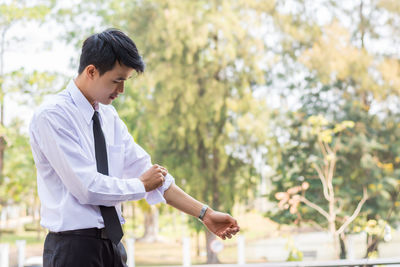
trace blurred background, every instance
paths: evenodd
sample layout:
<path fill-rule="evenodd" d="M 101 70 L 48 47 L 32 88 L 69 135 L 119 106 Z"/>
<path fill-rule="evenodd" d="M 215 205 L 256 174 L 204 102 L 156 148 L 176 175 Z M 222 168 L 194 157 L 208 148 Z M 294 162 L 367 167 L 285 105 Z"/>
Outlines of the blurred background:
<path fill-rule="evenodd" d="M 82 41 L 91 34 L 112 27 L 121 29 L 134 40 L 146 64 L 145 73 L 126 83 L 126 91 L 114 104 L 135 140 L 152 155 L 153 162 L 166 166 L 178 185 L 193 196 L 215 209 L 231 213 L 241 225 L 240 239 L 245 241 L 245 261 L 249 263 L 303 260 L 321 260 L 393 257 L 400 255 L 400 3 L 396 0 L 207 0 L 186 1 L 170 0 L 70 0 L 0 0 L 0 243 L 9 243 L 10 264 L 16 264 L 16 240 L 26 240 L 26 257 L 41 256 L 46 230 L 40 227 L 40 203 L 36 190 L 36 172 L 27 135 L 30 118 L 35 108 L 49 95 L 63 90 L 68 81 L 76 76 Z M 127 222 L 124 226 L 125 238 L 135 238 L 135 265 L 179 265 L 182 261 L 182 239 L 190 237 L 192 263 L 237 263 L 238 237 L 219 243 L 199 222 L 165 205 L 150 206 L 144 201 L 123 203 L 124 212 Z"/>

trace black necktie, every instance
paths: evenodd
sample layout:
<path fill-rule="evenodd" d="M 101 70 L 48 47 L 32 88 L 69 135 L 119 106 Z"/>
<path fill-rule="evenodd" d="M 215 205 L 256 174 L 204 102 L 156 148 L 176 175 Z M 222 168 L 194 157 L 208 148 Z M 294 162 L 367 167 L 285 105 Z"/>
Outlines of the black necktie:
<path fill-rule="evenodd" d="M 97 111 L 95 111 L 93 117 L 93 127 L 95 150 L 96 161 L 97 167 L 97 171 L 105 175 L 108 175 L 108 166 L 106 145 L 104 136 L 101 127 L 99 119 L 99 115 Z M 123 235 L 122 228 L 115 208 L 113 205 L 112 207 L 100 206 L 100 210 L 104 221 L 105 229 L 107 235 L 113 243 L 117 245 L 120 241 Z"/>

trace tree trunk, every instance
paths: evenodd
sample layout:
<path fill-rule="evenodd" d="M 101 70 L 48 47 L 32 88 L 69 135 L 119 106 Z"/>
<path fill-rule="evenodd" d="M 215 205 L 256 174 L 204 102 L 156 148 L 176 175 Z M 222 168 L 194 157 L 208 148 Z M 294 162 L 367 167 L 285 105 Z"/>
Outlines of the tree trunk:
<path fill-rule="evenodd" d="M 212 208 L 215 209 L 219 209 L 220 204 L 219 199 L 218 181 L 217 177 L 217 173 L 219 162 L 219 158 L 218 151 L 215 147 L 213 150 L 213 167 L 211 180 L 212 200 Z M 216 236 L 212 233 L 207 230 L 206 231 L 206 236 L 207 258 L 207 264 L 213 264 L 220 263 L 219 258 L 218 260 L 218 255 L 211 250 L 210 245 L 212 241 L 216 239 Z"/>
<path fill-rule="evenodd" d="M 340 259 L 346 259 L 347 257 L 346 240 L 346 235 L 342 233 L 340 236 Z"/>
<path fill-rule="evenodd" d="M 6 146 L 5 138 L 2 135 L 0 138 L 0 185 L 3 181 L 3 177 L 4 161 L 4 154 Z M 0 112 L 4 113 L 4 110 L 2 107 Z M 1 121 L 1 126 L 4 126 L 2 122 Z M 3 105 L 1 106 L 3 107 Z"/>
<path fill-rule="evenodd" d="M 37 240 L 40 240 L 42 228 L 40 224 L 40 218 L 41 220 L 40 211 L 40 201 L 38 197 L 36 195 L 34 198 L 33 211 L 32 215 L 33 221 L 36 225 L 36 236 Z"/>
<path fill-rule="evenodd" d="M 200 257 L 200 232 L 196 230 L 196 253 L 197 257 Z"/>
<path fill-rule="evenodd" d="M 378 250 L 379 238 L 376 238 L 376 236 L 368 234 L 367 237 L 367 249 L 366 253 L 365 258 L 369 258 L 370 257 L 372 253 L 378 253 Z"/>
<path fill-rule="evenodd" d="M 0 44 L 0 80 L 3 80 L 4 76 L 4 63 L 5 41 L 5 36 L 8 29 L 7 25 L 3 30 L 1 37 Z M 0 136 L 0 185 L 3 181 L 3 173 L 4 157 L 4 153 L 6 146 L 6 144 L 4 136 Z M 0 81 L 0 124 L 3 128 L 4 126 L 4 94 L 3 81 Z"/>
<path fill-rule="evenodd" d="M 335 218 L 331 218 L 328 223 L 329 225 L 329 231 L 332 236 L 333 240 L 333 244 L 334 248 L 335 259 L 339 259 L 340 257 L 340 240 L 339 236 L 336 232 Z"/>
<path fill-rule="evenodd" d="M 219 264 L 220 262 L 218 258 L 217 254 L 212 251 L 210 245 L 212 241 L 216 239 L 216 236 L 212 233 L 210 231 L 206 230 L 206 238 L 207 256 L 207 264 Z"/>
<path fill-rule="evenodd" d="M 338 234 L 334 233 L 333 235 L 334 249 L 335 259 L 340 259 L 340 239 Z"/>
<path fill-rule="evenodd" d="M 145 215 L 144 225 L 145 223 L 145 229 L 143 237 L 142 237 L 138 240 L 142 242 L 146 242 L 150 243 L 158 241 L 158 226 L 159 228 L 158 221 L 159 213 L 157 208 L 151 205 L 149 210 L 145 212 L 144 217 Z"/>

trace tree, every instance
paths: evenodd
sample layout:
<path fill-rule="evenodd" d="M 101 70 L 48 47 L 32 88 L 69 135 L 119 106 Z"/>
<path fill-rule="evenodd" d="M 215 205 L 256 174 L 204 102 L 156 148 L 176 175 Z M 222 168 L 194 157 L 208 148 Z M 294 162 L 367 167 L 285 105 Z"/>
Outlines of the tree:
<path fill-rule="evenodd" d="M 291 187 L 285 192 L 279 192 L 274 195 L 280 201 L 278 205 L 281 209 L 289 209 L 291 214 L 296 214 L 299 219 L 301 219 L 301 214 L 298 207 L 300 203 L 303 203 L 323 216 L 326 221 L 323 223 L 315 219 L 311 219 L 313 223 L 319 225 L 322 229 L 326 228 L 332 234 L 336 257 L 340 258 L 340 246 L 339 235 L 344 239 L 345 231 L 349 226 L 358 216 L 364 204 L 368 198 L 367 189 L 363 186 L 363 197 L 359 200 L 359 196 L 354 197 L 359 201 L 351 216 L 343 211 L 344 206 L 350 204 L 347 200 L 352 198 L 352 196 L 337 196 L 337 182 L 335 178 L 335 172 L 337 160 L 337 152 L 343 145 L 340 140 L 340 133 L 348 127 L 353 127 L 354 123 L 350 121 L 345 121 L 334 126 L 334 128 L 326 128 L 328 123 L 323 117 L 311 116 L 308 120 L 310 134 L 316 136 L 316 144 L 321 155 L 319 158 L 312 160 L 312 167 L 316 172 L 322 186 L 323 195 L 327 203 L 328 210 L 325 210 L 323 206 L 309 200 L 305 194 L 310 185 L 307 181 L 311 177 L 306 177 L 304 182 L 299 186 Z"/>
<path fill-rule="evenodd" d="M 279 80 L 286 79 L 286 95 L 297 94 L 300 105 L 287 111 L 287 122 L 279 124 L 278 131 L 283 131 L 285 138 L 280 134 L 276 143 L 282 147 L 278 151 L 282 161 L 273 165 L 276 172 L 276 191 L 285 191 L 289 188 L 297 185 L 305 177 L 313 177 L 315 170 L 309 167 L 310 158 L 317 153 L 314 139 L 306 140 L 302 134 L 302 128 L 309 118 L 315 115 L 321 115 L 332 122 L 352 121 L 356 124 L 341 137 L 341 141 L 344 145 L 338 153 L 335 172 L 337 181 L 335 185 L 342 196 L 361 195 L 361 191 L 353 190 L 360 186 L 368 187 L 369 199 L 365 202 L 362 211 L 354 222 L 356 225 L 363 222 L 366 218 L 378 220 L 386 217 L 387 211 L 397 203 L 396 197 L 399 169 L 397 157 L 399 146 L 397 141 L 399 120 L 399 110 L 392 107 L 398 105 L 399 97 L 398 91 L 394 86 L 398 59 L 398 55 L 387 50 L 374 50 L 372 45 L 379 45 L 384 38 L 380 28 L 384 23 L 393 32 L 399 31 L 394 23 L 398 18 L 392 8 L 397 5 L 394 1 L 364 1 L 354 2 L 349 6 L 326 0 L 323 5 L 309 6 L 306 1 L 288 1 L 297 5 L 298 9 L 287 15 L 276 17 L 276 24 L 282 38 L 284 63 L 287 71 Z M 274 218 L 281 222 L 294 222 L 296 218 L 288 213 L 277 212 Z M 315 17 L 319 10 L 326 10 L 328 19 L 323 22 Z M 310 219 L 315 212 L 305 208 L 302 212 L 303 221 Z M 313 192 L 317 201 L 324 198 L 323 190 Z M 391 224 L 399 215 L 397 210 L 388 220 Z M 348 198 L 349 204 L 344 207 L 355 207 L 358 203 Z M 390 44 L 395 45 L 398 39 L 389 37 Z M 344 241 L 342 243 L 342 258 L 345 254 Z M 295 66 L 297 70 L 292 69 L 289 64 Z M 346 210 L 347 214 L 351 214 L 352 210 Z M 295 22 L 288 26 L 288 21 Z"/>

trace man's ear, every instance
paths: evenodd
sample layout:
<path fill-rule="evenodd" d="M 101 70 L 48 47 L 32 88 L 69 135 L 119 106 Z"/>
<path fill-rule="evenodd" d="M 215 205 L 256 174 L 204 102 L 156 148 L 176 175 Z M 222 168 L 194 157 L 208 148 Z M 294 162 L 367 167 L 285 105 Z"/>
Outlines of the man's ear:
<path fill-rule="evenodd" d="M 88 78 L 92 80 L 98 75 L 98 71 L 96 67 L 92 64 L 91 64 L 87 66 L 86 65 L 85 71 L 84 69 L 85 74 L 87 77 Z"/>

